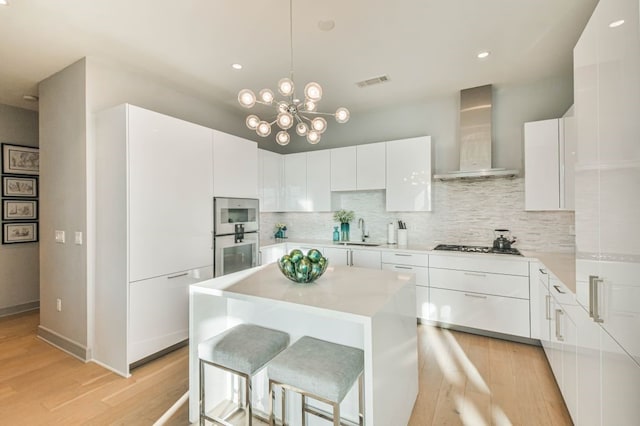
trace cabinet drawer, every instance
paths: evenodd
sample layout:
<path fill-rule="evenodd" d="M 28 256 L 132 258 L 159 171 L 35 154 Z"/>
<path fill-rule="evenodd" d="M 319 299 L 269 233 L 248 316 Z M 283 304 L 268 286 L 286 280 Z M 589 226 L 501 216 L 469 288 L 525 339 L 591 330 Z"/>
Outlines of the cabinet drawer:
<path fill-rule="evenodd" d="M 415 273 L 416 275 L 416 286 L 429 286 L 429 277 L 428 268 L 424 267 L 392 264 L 384 263 L 383 262 L 382 267 L 383 270 L 390 270 L 398 272 Z"/>
<path fill-rule="evenodd" d="M 494 274 L 481 272 L 476 272 L 429 268 L 430 281 L 430 285 L 434 287 L 451 290 L 465 291 L 525 299 L 529 299 L 529 280 L 527 277 L 510 275 Z"/>
<path fill-rule="evenodd" d="M 208 279 L 213 278 L 213 267 L 209 266 L 131 283 L 129 289 L 129 334 L 127 355 L 129 364 L 153 354 L 188 338 L 189 285 Z"/>
<path fill-rule="evenodd" d="M 409 265 L 414 266 L 429 267 L 428 254 L 413 253 L 409 252 L 387 251 L 382 251 L 382 262 L 387 263 L 399 265 Z"/>
<path fill-rule="evenodd" d="M 486 255 L 468 255 L 470 256 L 460 255 L 446 256 L 440 255 L 430 255 L 429 264 L 430 267 L 447 269 L 452 269 L 481 272 L 527 276 L 529 273 L 529 262 L 527 261 L 502 258 Z"/>
<path fill-rule="evenodd" d="M 530 337 L 529 313 L 529 304 L 527 300 L 488 295 L 477 294 L 473 293 L 429 288 L 429 302 L 432 307 L 429 319 L 445 323 L 524 337 Z"/>

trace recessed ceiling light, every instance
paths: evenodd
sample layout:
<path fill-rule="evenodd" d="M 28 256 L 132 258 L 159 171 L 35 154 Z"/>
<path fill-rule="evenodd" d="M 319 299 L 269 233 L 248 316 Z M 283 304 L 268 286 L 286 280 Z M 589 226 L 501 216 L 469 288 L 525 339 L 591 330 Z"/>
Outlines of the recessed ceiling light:
<path fill-rule="evenodd" d="M 620 26 L 624 24 L 625 22 L 622 18 L 621 20 L 617 20 L 610 23 L 609 26 L 611 28 L 619 27 Z"/>
<path fill-rule="evenodd" d="M 0 5 L 8 5 L 8 0 L 0 0 Z"/>
<path fill-rule="evenodd" d="M 490 54 L 490 52 L 488 51 L 484 51 L 477 54 L 477 58 L 482 59 L 487 58 Z"/>
<path fill-rule="evenodd" d="M 330 19 L 328 20 L 320 20 L 318 23 L 318 28 L 323 31 L 331 31 L 335 26 L 335 21 Z"/>
<path fill-rule="evenodd" d="M 23 100 L 31 102 L 36 102 L 40 99 L 39 98 L 38 96 L 30 95 L 24 95 L 23 98 Z M 3 0 L 0 0 L 1 1 Z"/>
<path fill-rule="evenodd" d="M 235 63 L 231 65 L 233 69 L 239 70 L 243 68 L 241 64 Z"/>

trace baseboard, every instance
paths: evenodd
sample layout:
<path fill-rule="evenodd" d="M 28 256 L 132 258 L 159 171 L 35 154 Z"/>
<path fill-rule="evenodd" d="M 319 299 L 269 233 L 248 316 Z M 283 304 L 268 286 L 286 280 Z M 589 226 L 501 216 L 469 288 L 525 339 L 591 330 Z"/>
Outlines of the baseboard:
<path fill-rule="evenodd" d="M 39 324 L 37 334 L 38 338 L 75 357 L 84 362 L 86 362 L 90 359 L 89 349 L 85 346 L 71 340 L 59 334 L 40 325 Z"/>
<path fill-rule="evenodd" d="M 461 326 L 435 321 L 426 320 L 418 318 L 417 320 L 418 324 L 432 325 L 440 328 L 449 329 L 462 332 L 505 340 L 536 346 L 541 346 L 541 342 L 537 339 L 530 338 L 501 333 Z"/>
<path fill-rule="evenodd" d="M 39 309 L 40 303 L 39 301 L 30 302 L 18 305 L 2 308 L 0 308 L 0 317 L 3 317 L 20 313 Z"/>
<path fill-rule="evenodd" d="M 188 345 L 189 341 L 188 338 L 184 340 L 157 352 L 130 364 L 130 371 L 138 367 L 147 363 L 163 356 L 180 348 Z"/>

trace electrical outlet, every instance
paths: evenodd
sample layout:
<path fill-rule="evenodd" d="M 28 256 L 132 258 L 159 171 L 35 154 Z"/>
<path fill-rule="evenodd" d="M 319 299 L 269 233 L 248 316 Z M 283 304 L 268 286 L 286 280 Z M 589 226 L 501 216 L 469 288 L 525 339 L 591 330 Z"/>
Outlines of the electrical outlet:
<path fill-rule="evenodd" d="M 62 302 L 60 298 L 56 299 L 56 308 L 58 312 L 61 312 L 62 310 Z"/>
<path fill-rule="evenodd" d="M 58 243 L 64 244 L 65 242 L 65 231 L 61 230 L 55 230 L 55 242 Z"/>
<path fill-rule="evenodd" d="M 75 234 L 75 244 L 78 245 L 82 245 L 83 241 L 82 236 L 82 232 L 78 231 L 76 231 Z"/>

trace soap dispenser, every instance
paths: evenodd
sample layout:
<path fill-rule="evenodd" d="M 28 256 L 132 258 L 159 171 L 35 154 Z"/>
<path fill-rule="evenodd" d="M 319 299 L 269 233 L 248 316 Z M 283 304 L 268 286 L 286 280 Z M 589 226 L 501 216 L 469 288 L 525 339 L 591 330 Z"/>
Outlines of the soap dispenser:
<path fill-rule="evenodd" d="M 334 226 L 333 236 L 333 240 L 334 242 L 338 242 L 340 239 L 340 234 L 338 230 L 338 226 Z"/>

